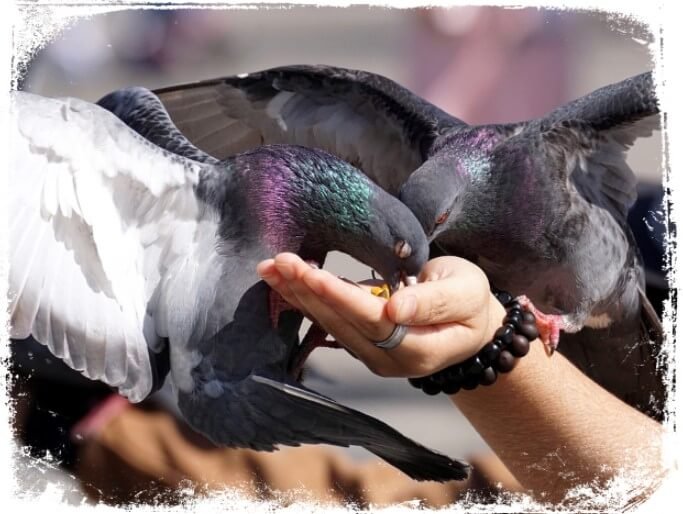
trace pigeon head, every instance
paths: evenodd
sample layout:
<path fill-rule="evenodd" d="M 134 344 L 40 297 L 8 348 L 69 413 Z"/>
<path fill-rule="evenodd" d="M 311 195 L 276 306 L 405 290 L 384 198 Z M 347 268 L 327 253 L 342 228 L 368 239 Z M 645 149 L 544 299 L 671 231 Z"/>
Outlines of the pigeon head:
<path fill-rule="evenodd" d="M 419 222 L 411 211 L 401 202 L 368 180 L 372 193 L 370 200 L 371 215 L 368 220 L 368 226 L 363 235 L 358 234 L 357 239 L 349 242 L 354 248 L 340 249 L 375 269 L 391 287 L 393 293 L 401 282 L 406 282 L 407 277 L 416 277 L 429 258 L 429 250 L 427 238 Z M 367 240 L 375 241 L 374 246 L 368 246 Z"/>
<path fill-rule="evenodd" d="M 376 270 L 394 290 L 406 276 L 416 276 L 428 258 L 428 243 L 420 224 L 407 207 L 373 183 L 368 177 L 351 165 L 325 152 L 302 147 L 273 145 L 260 148 L 251 153 L 254 161 L 245 177 L 249 184 L 249 194 L 254 218 L 258 223 L 262 238 L 271 252 L 291 251 L 316 261 L 330 251 L 336 250 L 347 254 Z"/>
<path fill-rule="evenodd" d="M 460 161 L 448 152 L 429 159 L 409 177 L 400 190 L 399 198 L 417 217 L 430 242 L 453 227 L 458 221 L 471 184 L 470 177 Z"/>

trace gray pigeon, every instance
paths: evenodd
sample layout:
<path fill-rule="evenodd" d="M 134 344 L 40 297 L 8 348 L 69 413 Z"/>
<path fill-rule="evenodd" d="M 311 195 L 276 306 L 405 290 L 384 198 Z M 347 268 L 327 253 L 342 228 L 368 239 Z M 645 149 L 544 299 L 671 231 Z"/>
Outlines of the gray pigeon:
<path fill-rule="evenodd" d="M 345 252 L 376 269 L 393 286 L 405 276 L 415 275 L 429 256 L 423 229 L 407 208 L 350 165 L 322 151 L 296 146 L 267 146 L 219 161 L 196 153 L 163 116 L 148 118 L 152 131 L 168 144 L 163 148 L 140 136 L 106 109 L 77 99 L 51 99 L 24 93 L 13 94 L 13 152 L 10 171 L 10 300 L 11 338 L 33 337 L 68 365 L 92 379 L 107 383 L 133 401 L 143 400 L 154 389 L 161 355 L 166 347 L 179 407 L 189 424 L 219 445 L 272 450 L 279 444 L 321 443 L 362 446 L 418 480 L 464 479 L 468 466 L 426 449 L 377 420 L 339 404 L 301 385 L 292 367 L 298 353 L 306 350 L 297 337 L 303 315 L 293 310 L 272 311 L 272 291 L 255 275 L 256 262 L 286 250 L 321 263 L 331 249 Z"/>
<path fill-rule="evenodd" d="M 649 135 L 657 123 L 658 108 L 650 72 L 601 89 L 561 107 L 541 119 L 500 125 L 471 126 L 444 112 L 386 78 L 366 72 L 322 66 L 292 66 L 156 90 L 178 128 L 199 148 L 221 158 L 261 143 L 286 142 L 322 148 L 358 166 L 379 185 L 398 197 L 414 211 L 438 252 L 466 257 L 483 267 L 494 286 L 528 298 L 536 308 L 545 342 L 556 348 L 560 331 L 578 333 L 566 351 L 575 363 L 605 387 L 646 411 L 653 395 L 661 407 L 664 390 L 656 362 L 662 335 L 660 324 L 645 295 L 641 258 L 625 218 L 636 196 L 636 178 L 625 162 L 625 151 L 639 137 Z"/>

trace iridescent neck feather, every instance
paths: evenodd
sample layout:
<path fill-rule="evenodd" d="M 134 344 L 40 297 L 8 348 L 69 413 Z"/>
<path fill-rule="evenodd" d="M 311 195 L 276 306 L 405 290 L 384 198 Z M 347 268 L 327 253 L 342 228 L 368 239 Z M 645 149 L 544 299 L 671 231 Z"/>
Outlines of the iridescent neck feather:
<path fill-rule="evenodd" d="M 273 252 L 288 251 L 298 252 L 304 244 L 308 247 L 325 247 L 345 236 L 368 232 L 371 209 L 372 185 L 368 178 L 347 163 L 324 153 L 296 147 L 278 147 L 276 152 L 263 150 L 254 166 L 246 177 L 254 217 L 258 219 L 263 241 Z"/>

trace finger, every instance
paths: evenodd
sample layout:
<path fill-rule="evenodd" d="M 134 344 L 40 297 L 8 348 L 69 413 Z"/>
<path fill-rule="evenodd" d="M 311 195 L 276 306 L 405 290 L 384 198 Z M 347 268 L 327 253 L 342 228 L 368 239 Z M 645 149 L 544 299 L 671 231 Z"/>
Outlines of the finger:
<path fill-rule="evenodd" d="M 264 275 L 269 276 L 274 274 L 276 270 L 275 269 L 274 259 L 270 258 L 272 259 L 267 259 L 262 261 L 257 264 L 256 271 L 263 279 Z"/>
<path fill-rule="evenodd" d="M 384 313 L 386 301 L 370 294 L 353 282 L 334 276 L 328 272 L 310 266 L 294 254 L 283 253 L 276 256 L 274 260 L 274 268 L 285 280 L 289 289 L 295 296 L 304 309 L 310 309 L 303 303 L 301 294 L 305 294 L 309 305 L 319 302 L 324 302 L 339 310 L 340 316 L 353 325 L 369 340 L 383 340 L 391 333 L 395 324 L 389 321 Z M 306 288 L 301 287 L 306 282 Z"/>
<path fill-rule="evenodd" d="M 276 257 L 276 266 L 280 269 L 290 268 L 283 273 L 292 278 L 289 282 L 290 289 L 304 309 L 327 331 L 359 357 L 372 371 L 383 376 L 423 376 L 461 361 L 474 354 L 483 344 L 482 334 L 466 325 L 454 323 L 412 327 L 399 347 L 388 351 L 375 346 L 372 341 L 387 338 L 395 326 L 391 323 L 386 325 L 386 332 L 376 337 L 369 337 L 359 325 L 364 328 L 363 322 L 358 322 L 355 318 L 366 319 L 369 310 L 375 317 L 370 319 L 386 323 L 383 317 L 383 300 L 369 295 L 355 286 L 340 280 L 326 272 L 312 269 L 297 257 L 284 255 Z"/>
<path fill-rule="evenodd" d="M 423 273 L 423 277 L 426 281 L 401 289 L 390 298 L 387 307 L 387 316 L 395 323 L 414 325 L 427 325 L 457 322 L 468 324 L 478 320 L 482 310 L 487 305 L 489 293 L 488 281 L 482 271 L 474 265 L 461 266 L 451 261 L 451 268 L 445 269 L 440 266 L 435 266 Z"/>
<path fill-rule="evenodd" d="M 329 306 L 350 323 L 363 335 L 370 341 L 381 341 L 390 335 L 394 328 L 395 323 L 389 320 L 385 312 L 386 300 L 368 293 L 366 290 L 344 281 L 324 270 L 311 270 L 306 271 L 302 277 L 304 283 Z"/>
<path fill-rule="evenodd" d="M 290 283 L 291 290 L 303 307 L 316 321 L 326 331 L 347 348 L 361 360 L 373 371 L 385 370 L 391 367 L 396 368 L 395 364 L 386 351 L 378 348 L 347 319 L 341 315 L 335 308 L 321 301 L 317 293 L 308 286 L 305 281 L 293 279 Z M 316 270 L 297 270 L 301 272 L 314 271 Z M 390 328 L 385 336 L 389 334 L 394 328 Z"/>
<path fill-rule="evenodd" d="M 315 307 L 311 306 L 310 310 L 314 311 L 319 324 L 329 333 L 362 361 L 375 373 L 385 377 L 422 377 L 436 372 L 454 364 L 462 362 L 476 353 L 486 342 L 477 332 L 465 326 L 456 324 L 411 327 L 398 347 L 388 350 L 379 348 L 333 309 L 326 305 Z"/>
<path fill-rule="evenodd" d="M 296 309 L 301 311 L 305 316 L 310 317 L 291 290 L 289 284 L 275 268 L 273 258 L 266 261 L 263 261 L 257 265 L 257 271 L 263 280 L 278 294 L 289 304 Z"/>
<path fill-rule="evenodd" d="M 323 270 L 317 270 L 294 264 L 294 278 L 290 283 L 291 290 L 307 311 L 318 320 L 321 326 L 360 358 L 373 371 L 383 376 L 424 376 L 466 359 L 475 353 L 482 345 L 482 334 L 465 325 L 454 323 L 429 326 L 411 327 L 400 346 L 388 351 L 375 346 L 374 342 L 387 338 L 396 325 L 386 319 L 384 311 L 385 301 L 337 278 Z M 369 335 L 373 327 L 367 327 L 366 323 L 376 324 L 384 327 L 378 336 Z"/>
<path fill-rule="evenodd" d="M 284 252 L 275 256 L 274 261 L 275 269 L 288 281 L 294 280 L 306 270 L 311 268 L 311 266 L 302 260 L 298 255 L 288 252 Z"/>
<path fill-rule="evenodd" d="M 420 326 L 411 326 L 401 345 L 388 352 L 395 364 L 395 372 L 392 372 L 392 376 L 420 377 L 434 373 L 454 364 L 462 362 L 476 353 L 486 343 L 479 332 L 461 324 L 453 323 L 449 324 Z"/>

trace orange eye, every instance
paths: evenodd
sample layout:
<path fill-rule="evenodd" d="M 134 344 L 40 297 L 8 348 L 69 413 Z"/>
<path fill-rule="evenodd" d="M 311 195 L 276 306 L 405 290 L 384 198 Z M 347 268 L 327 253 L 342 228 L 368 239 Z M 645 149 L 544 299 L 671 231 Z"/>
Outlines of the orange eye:
<path fill-rule="evenodd" d="M 450 210 L 443 213 L 439 216 L 435 222 L 436 225 L 439 225 L 443 223 L 448 219 L 450 212 Z"/>

